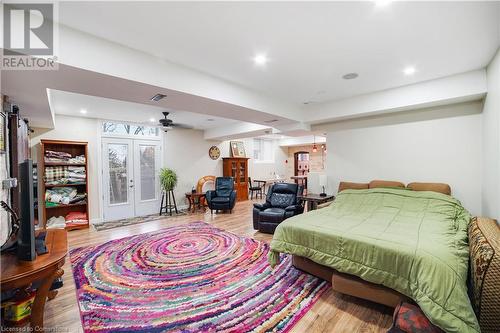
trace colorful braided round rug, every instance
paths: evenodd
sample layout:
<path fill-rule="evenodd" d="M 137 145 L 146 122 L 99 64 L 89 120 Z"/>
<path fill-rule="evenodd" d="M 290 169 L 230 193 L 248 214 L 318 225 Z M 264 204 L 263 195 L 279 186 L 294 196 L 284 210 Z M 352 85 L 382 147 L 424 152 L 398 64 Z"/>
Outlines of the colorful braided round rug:
<path fill-rule="evenodd" d="M 286 332 L 298 321 L 328 287 L 327 283 L 294 268 L 288 255 L 283 257 L 280 265 L 271 270 L 267 261 L 268 245 L 263 242 L 229 233 L 202 222 L 195 222 L 190 224 L 163 229 L 159 231 L 112 241 L 97 246 L 74 249 L 70 254 L 84 332 Z"/>

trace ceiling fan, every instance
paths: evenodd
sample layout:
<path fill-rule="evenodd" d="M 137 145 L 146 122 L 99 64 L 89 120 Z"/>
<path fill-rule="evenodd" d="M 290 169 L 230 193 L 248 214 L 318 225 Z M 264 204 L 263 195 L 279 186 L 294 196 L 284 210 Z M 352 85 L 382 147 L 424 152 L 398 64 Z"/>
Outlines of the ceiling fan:
<path fill-rule="evenodd" d="M 188 129 L 192 129 L 193 127 L 189 125 L 178 123 L 174 123 L 173 120 L 167 118 L 169 114 L 169 112 L 165 112 L 162 112 L 164 116 L 164 119 L 160 119 L 158 124 L 162 126 L 164 131 L 166 132 L 174 128 Z"/>

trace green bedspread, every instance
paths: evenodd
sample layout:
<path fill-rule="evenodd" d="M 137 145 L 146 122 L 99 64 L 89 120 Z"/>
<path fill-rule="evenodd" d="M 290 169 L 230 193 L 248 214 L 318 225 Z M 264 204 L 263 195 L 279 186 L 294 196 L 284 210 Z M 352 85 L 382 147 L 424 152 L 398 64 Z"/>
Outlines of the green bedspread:
<path fill-rule="evenodd" d="M 326 208 L 289 218 L 278 226 L 270 245 L 269 262 L 274 266 L 279 260 L 279 252 L 298 255 L 345 273 L 356 275 L 367 281 L 387 286 L 415 300 L 430 320 L 447 332 L 480 332 L 479 326 L 468 297 L 466 283 L 468 268 L 468 256 L 467 227 L 471 216 L 461 205 L 459 201 L 449 196 L 433 192 L 419 192 L 402 189 L 346 190 L 340 193 L 333 204 Z"/>

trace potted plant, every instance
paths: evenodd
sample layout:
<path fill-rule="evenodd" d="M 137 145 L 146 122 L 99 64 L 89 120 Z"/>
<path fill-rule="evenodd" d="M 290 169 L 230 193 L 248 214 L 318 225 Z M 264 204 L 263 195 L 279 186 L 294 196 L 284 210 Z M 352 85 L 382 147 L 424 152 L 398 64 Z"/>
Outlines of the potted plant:
<path fill-rule="evenodd" d="M 175 171 L 169 168 L 163 168 L 159 170 L 161 171 L 159 176 L 161 185 L 163 189 L 167 192 L 173 190 L 177 184 L 178 179 L 176 174 Z"/>

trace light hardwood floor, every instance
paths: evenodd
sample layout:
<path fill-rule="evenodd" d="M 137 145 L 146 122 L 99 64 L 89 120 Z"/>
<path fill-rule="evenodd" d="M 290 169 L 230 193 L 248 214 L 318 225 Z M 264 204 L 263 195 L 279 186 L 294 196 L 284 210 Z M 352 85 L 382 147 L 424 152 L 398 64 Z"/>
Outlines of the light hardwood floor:
<path fill-rule="evenodd" d="M 291 332 L 386 332 L 392 321 L 392 309 L 380 305 L 335 292 L 329 289 L 302 319 L 295 326 Z M 215 214 L 211 215 L 209 209 L 205 214 L 201 213 L 160 220 L 102 231 L 96 231 L 91 228 L 83 230 L 75 230 L 68 233 L 69 248 L 100 244 L 110 240 L 157 230 L 170 226 L 184 224 L 195 221 L 202 221 L 237 234 L 246 236 L 262 241 L 269 242 L 273 236 L 252 230 L 252 207 L 253 201 L 249 201 L 237 203 L 232 214 Z M 83 332 L 76 297 L 76 292 L 68 257 L 64 269 L 64 285 L 55 299 L 47 302 L 45 310 L 45 326 L 59 332 Z"/>

